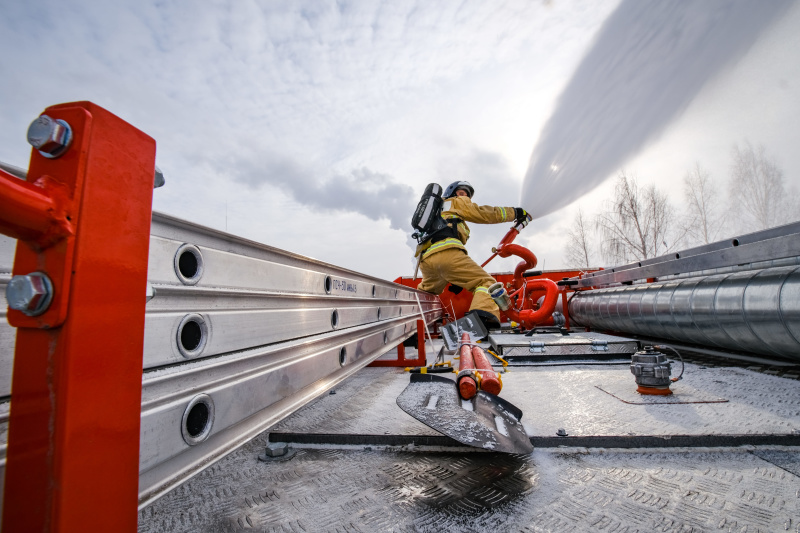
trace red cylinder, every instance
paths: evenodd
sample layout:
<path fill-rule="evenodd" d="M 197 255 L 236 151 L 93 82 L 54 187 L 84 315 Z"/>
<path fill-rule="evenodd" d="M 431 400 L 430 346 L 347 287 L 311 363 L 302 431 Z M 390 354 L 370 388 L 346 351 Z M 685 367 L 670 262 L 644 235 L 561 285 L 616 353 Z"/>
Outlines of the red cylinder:
<path fill-rule="evenodd" d="M 468 333 L 462 333 L 461 342 L 467 344 L 462 344 L 460 351 L 459 371 L 470 370 L 476 369 L 469 343 L 470 338 Z M 458 387 L 460 396 L 466 400 L 473 398 L 477 393 L 477 384 L 474 378 L 470 375 L 466 375 L 458 378 Z"/>
<path fill-rule="evenodd" d="M 481 377 L 480 388 L 488 393 L 497 395 L 501 392 L 502 384 L 498 376 L 493 370 L 486 354 L 479 346 L 472 346 L 472 357 Z"/>

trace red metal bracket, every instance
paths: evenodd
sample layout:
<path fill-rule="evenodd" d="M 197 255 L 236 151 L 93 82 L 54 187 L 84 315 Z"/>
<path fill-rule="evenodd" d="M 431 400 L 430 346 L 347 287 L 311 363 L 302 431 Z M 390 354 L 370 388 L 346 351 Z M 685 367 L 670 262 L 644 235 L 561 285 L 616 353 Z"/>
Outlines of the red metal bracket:
<path fill-rule="evenodd" d="M 417 320 L 417 343 L 418 355 L 416 359 L 405 359 L 405 347 L 401 342 L 397 347 L 398 358 L 394 360 L 377 360 L 368 365 L 371 367 L 395 367 L 418 366 L 427 366 L 425 342 L 425 323 L 421 320 Z"/>
<path fill-rule="evenodd" d="M 13 275 L 43 272 L 53 281 L 53 301 L 39 317 L 9 309 L 8 322 L 18 328 L 14 362 L 3 512 L 3 531 L 86 532 L 89 523 L 98 523 L 106 531 L 135 531 L 137 527 L 138 467 L 145 296 L 156 141 L 109 112 L 87 101 L 49 107 L 45 114 L 70 124 L 74 138 L 68 150 L 58 158 L 48 159 L 33 150 L 26 182 L 0 173 L 0 231 L 18 239 Z"/>

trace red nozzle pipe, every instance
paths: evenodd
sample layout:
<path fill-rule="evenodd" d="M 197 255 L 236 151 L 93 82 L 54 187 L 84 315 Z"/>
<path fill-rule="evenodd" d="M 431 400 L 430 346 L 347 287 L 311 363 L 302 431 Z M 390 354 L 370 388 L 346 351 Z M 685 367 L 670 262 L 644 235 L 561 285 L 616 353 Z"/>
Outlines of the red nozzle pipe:
<path fill-rule="evenodd" d="M 523 259 L 516 267 L 514 275 L 514 284 L 516 288 L 521 287 L 523 282 L 522 276 L 524 272 L 533 268 L 537 265 L 538 261 L 537 257 L 528 249 L 518 244 L 504 244 L 498 248 L 497 254 L 501 257 L 505 258 L 510 256 L 515 255 Z"/>
<path fill-rule="evenodd" d="M 551 317 L 557 302 L 559 293 L 558 286 L 552 280 L 546 279 L 536 279 L 527 283 L 530 290 L 545 289 L 545 294 L 544 301 L 539 309 L 535 311 L 531 310 L 526 310 L 518 311 L 512 308 L 505 311 L 504 312 L 509 318 L 523 325 L 524 327 L 529 328 L 541 323 Z"/>
<path fill-rule="evenodd" d="M 502 239 L 496 248 L 493 248 L 494 253 L 481 265 L 482 268 L 486 266 L 491 260 L 499 254 L 499 250 L 503 248 L 506 245 L 510 244 L 516 237 L 521 231 L 515 226 L 510 229 Z"/>
<path fill-rule="evenodd" d="M 511 228 L 501 240 L 497 248 L 499 249 L 505 245 L 512 243 L 520 232 L 516 226 Z"/>

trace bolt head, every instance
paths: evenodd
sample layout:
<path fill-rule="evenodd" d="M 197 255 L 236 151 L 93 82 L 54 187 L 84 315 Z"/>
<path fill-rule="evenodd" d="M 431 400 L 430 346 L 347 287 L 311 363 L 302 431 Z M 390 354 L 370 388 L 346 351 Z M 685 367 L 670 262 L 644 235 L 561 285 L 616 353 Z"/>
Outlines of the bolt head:
<path fill-rule="evenodd" d="M 155 166 L 154 177 L 154 188 L 158 188 L 163 186 L 165 183 L 165 179 L 163 173 L 159 168 L 158 166 Z"/>
<path fill-rule="evenodd" d="M 52 283 L 46 275 L 41 273 L 34 273 L 27 275 L 19 275 L 12 277 L 6 288 L 6 298 L 9 308 L 19 311 L 29 316 L 36 316 L 45 312 L 49 306 L 52 299 Z"/>
<path fill-rule="evenodd" d="M 269 457 L 278 457 L 286 455 L 288 451 L 288 443 L 269 443 L 266 447 L 265 451 L 265 455 Z"/>
<path fill-rule="evenodd" d="M 27 134 L 28 142 L 45 157 L 50 158 L 56 158 L 63 154 L 68 148 L 72 140 L 72 132 L 69 124 L 62 120 L 58 119 L 53 119 L 46 115 L 42 115 L 35 120 L 30 124 Z"/>

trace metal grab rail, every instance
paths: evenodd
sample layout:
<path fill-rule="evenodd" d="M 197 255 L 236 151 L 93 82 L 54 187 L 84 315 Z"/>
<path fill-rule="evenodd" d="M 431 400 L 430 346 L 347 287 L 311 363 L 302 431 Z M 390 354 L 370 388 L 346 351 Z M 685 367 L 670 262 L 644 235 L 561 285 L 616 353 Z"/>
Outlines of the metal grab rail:
<path fill-rule="evenodd" d="M 752 233 L 669 254 L 624 265 L 616 266 L 586 274 L 579 278 L 574 278 L 576 288 L 601 287 L 620 283 L 627 284 L 640 280 L 669 277 L 682 274 L 695 273 L 699 275 L 711 274 L 710 270 L 729 267 L 749 269 L 748 264 L 753 264 L 752 268 L 763 268 L 758 265 L 766 259 L 773 260 L 797 258 L 800 247 L 800 221 Z"/>
<path fill-rule="evenodd" d="M 0 169 L 10 175 L 23 180 L 27 180 L 27 174 L 25 170 L 15 166 L 0 161 Z"/>
<path fill-rule="evenodd" d="M 3 531 L 85 531 L 88 515 L 111 531 L 134 531 L 137 526 L 136 502 L 138 477 L 142 352 L 147 265 L 156 141 L 92 102 L 82 102 L 52 106 L 29 128 L 28 139 L 34 147 L 27 182 L 3 171 L 0 175 L 0 231 L 19 238 L 11 281 L 9 323 L 17 328 L 12 389 L 15 402 L 10 412 L 3 512 Z M 113 305 L 108 304 L 107 287 L 114 287 Z M 114 346 L 114 357 L 108 357 L 108 346 Z"/>

